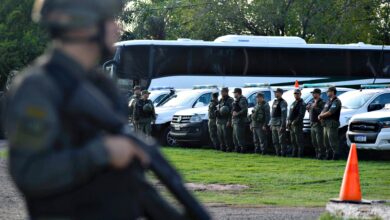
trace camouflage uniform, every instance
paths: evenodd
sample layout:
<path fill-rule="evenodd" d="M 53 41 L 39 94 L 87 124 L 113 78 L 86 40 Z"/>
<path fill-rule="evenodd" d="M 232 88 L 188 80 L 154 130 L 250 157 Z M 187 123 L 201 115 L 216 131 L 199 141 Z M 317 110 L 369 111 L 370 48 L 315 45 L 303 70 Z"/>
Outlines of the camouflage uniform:
<path fill-rule="evenodd" d="M 237 116 L 232 116 L 233 132 L 233 140 L 236 152 L 240 152 L 244 153 L 247 152 L 246 145 L 246 128 L 248 121 L 247 122 L 248 108 L 248 102 L 246 98 L 247 97 L 241 96 L 236 100 L 234 101 L 233 106 L 233 111 L 237 112 Z"/>
<path fill-rule="evenodd" d="M 211 100 L 209 105 L 208 112 L 208 119 L 209 117 L 208 123 L 208 127 L 210 138 L 215 149 L 219 150 L 220 148 L 217 131 L 217 122 L 216 124 L 217 118 L 217 111 L 218 101 L 212 100 Z"/>
<path fill-rule="evenodd" d="M 231 124 L 231 112 L 230 110 L 229 112 L 226 116 L 219 114 L 218 113 L 216 122 L 217 124 L 217 132 L 219 140 L 221 150 L 226 151 L 226 150 L 231 151 L 233 146 L 232 139 L 232 130 L 231 126 L 228 126 L 228 123 Z M 234 101 L 234 99 L 229 96 L 226 97 L 222 97 L 219 102 L 217 109 L 220 110 L 223 106 L 227 106 L 232 111 L 232 105 Z"/>
<path fill-rule="evenodd" d="M 16 184 L 26 198 L 28 209 L 32 219 L 51 216 L 60 216 L 65 219 L 113 219 L 134 218 L 136 214 L 134 196 L 134 192 L 129 191 L 131 182 L 126 171 L 116 171 L 115 175 L 109 170 L 109 156 L 105 148 L 102 132 L 98 130 L 94 133 L 86 133 L 82 126 L 77 126 L 78 118 L 77 113 L 73 115 L 65 114 L 67 93 L 57 85 L 49 74 L 69 74 L 82 77 L 83 81 L 91 84 L 107 97 L 111 104 L 125 119 L 127 113 L 115 84 L 103 74 L 86 72 L 81 65 L 60 51 L 54 50 L 28 69 L 18 78 L 8 94 L 7 117 L 6 127 L 8 132 L 10 151 L 9 156 L 10 172 Z M 47 68 L 50 64 L 51 73 L 47 73 Z M 122 208 L 122 203 L 130 204 Z M 101 207 L 113 207 L 110 210 Z"/>
<path fill-rule="evenodd" d="M 318 100 L 314 100 L 312 104 L 309 105 L 309 111 L 311 127 L 311 134 L 312 144 L 315 150 L 316 156 L 316 158 L 321 159 L 324 155 L 324 151 L 325 151 L 324 147 L 323 134 L 323 130 L 324 130 L 322 125 L 318 118 L 319 114 L 321 113 L 323 109 L 325 104 L 323 100 L 320 97 Z"/>
<path fill-rule="evenodd" d="M 152 128 L 151 124 L 156 120 L 156 116 L 154 106 L 152 101 L 150 100 L 139 99 L 136 103 L 135 105 L 134 112 L 134 116 L 136 128 L 136 131 L 144 134 L 148 136 L 151 136 Z M 144 108 L 145 105 L 151 105 L 152 109 L 150 112 L 145 111 Z"/>
<path fill-rule="evenodd" d="M 268 103 L 269 102 L 264 101 L 261 103 L 257 103 L 257 104 L 254 108 L 251 115 L 251 128 L 253 128 L 253 140 L 255 147 L 255 152 L 264 154 L 266 150 L 268 137 L 267 139 L 267 131 L 262 129 L 267 126 L 268 126 L 270 119 L 270 107 Z"/>
<path fill-rule="evenodd" d="M 275 150 L 276 155 L 280 155 L 285 156 L 286 154 L 286 129 L 287 107 L 287 103 L 283 98 L 277 99 L 275 97 L 275 99 L 272 105 L 272 108 L 270 124 L 272 132 L 272 137 L 273 143 Z"/>
<path fill-rule="evenodd" d="M 129 118 L 134 127 L 134 131 L 138 132 L 137 131 L 136 120 L 134 118 L 135 107 L 137 102 L 141 99 L 141 95 L 139 94 L 134 94 L 131 98 L 129 102 Z"/>
<path fill-rule="evenodd" d="M 323 113 L 328 112 L 328 111 L 332 113 L 329 117 L 323 119 L 324 129 L 324 135 L 325 157 L 329 159 L 332 155 L 331 151 L 332 153 L 333 151 L 333 159 L 338 159 L 340 156 L 339 138 L 338 131 L 340 124 L 339 120 L 340 116 L 341 108 L 342 104 L 340 100 L 336 97 L 332 98 L 334 99 L 329 99 L 326 103 L 322 112 Z"/>
<path fill-rule="evenodd" d="M 303 119 L 305 115 L 306 109 L 306 105 L 302 98 L 298 100 L 294 101 L 290 107 L 289 120 L 289 128 L 292 147 L 292 156 L 295 157 L 295 156 L 302 157 L 304 152 L 303 139 Z"/>

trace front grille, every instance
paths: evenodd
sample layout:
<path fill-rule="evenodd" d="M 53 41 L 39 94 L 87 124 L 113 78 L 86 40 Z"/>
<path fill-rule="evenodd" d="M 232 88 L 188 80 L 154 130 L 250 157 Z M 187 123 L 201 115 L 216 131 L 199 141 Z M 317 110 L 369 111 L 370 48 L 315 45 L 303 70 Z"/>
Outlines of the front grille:
<path fill-rule="evenodd" d="M 306 128 L 310 128 L 311 127 L 311 123 L 309 119 L 304 119 L 303 122 L 303 127 Z"/>
<path fill-rule="evenodd" d="M 190 119 L 192 116 L 187 115 L 181 116 L 183 115 L 174 115 L 172 119 L 172 123 L 189 123 Z"/>
<path fill-rule="evenodd" d="M 361 122 L 357 121 L 355 122 L 351 122 L 349 129 L 350 131 L 355 132 L 365 132 L 369 133 L 374 132 L 379 132 L 381 129 L 381 127 L 379 123 L 375 122 Z"/>

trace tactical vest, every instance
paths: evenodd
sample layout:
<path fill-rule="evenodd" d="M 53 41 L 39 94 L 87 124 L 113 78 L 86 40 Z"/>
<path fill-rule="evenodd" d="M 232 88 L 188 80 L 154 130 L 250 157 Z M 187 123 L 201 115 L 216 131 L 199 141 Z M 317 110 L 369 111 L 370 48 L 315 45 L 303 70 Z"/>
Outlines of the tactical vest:
<path fill-rule="evenodd" d="M 137 113 L 135 117 L 136 117 L 136 119 L 142 118 L 146 118 L 151 116 L 152 114 L 152 112 L 145 112 L 143 109 L 143 108 L 146 104 L 150 103 L 149 100 L 145 100 L 141 99 L 140 100 L 139 99 L 135 105 L 136 105 L 136 111 Z"/>
<path fill-rule="evenodd" d="M 312 107 L 310 107 L 309 115 L 310 119 L 311 122 L 313 123 L 317 123 L 319 122 L 318 117 L 321 113 L 321 110 L 316 110 Z M 319 104 L 320 103 L 321 103 L 324 101 L 320 98 L 317 103 L 317 107 Z M 313 103 L 312 106 L 314 103 L 313 101 Z"/>
<path fill-rule="evenodd" d="M 264 123 L 265 119 L 264 105 L 267 103 L 264 101 L 260 104 L 257 104 L 255 107 L 254 111 L 252 115 L 252 120 L 256 123 Z"/>
<path fill-rule="evenodd" d="M 281 102 L 285 99 L 280 98 L 282 99 L 278 99 L 275 101 L 274 102 L 272 106 L 272 115 L 270 116 L 275 117 L 281 117 L 282 115 L 281 106 Z"/>
<path fill-rule="evenodd" d="M 327 120 L 332 120 L 339 121 L 340 117 L 341 109 L 342 108 L 338 109 L 335 113 L 330 115 L 330 116 L 325 119 Z M 339 99 L 337 98 L 339 97 L 336 97 L 332 100 L 329 99 L 325 105 L 324 110 L 324 112 L 330 111 L 329 110 L 333 104 L 334 101 Z"/>
<path fill-rule="evenodd" d="M 227 103 L 229 98 L 231 97 L 227 96 L 226 98 L 222 98 L 219 102 L 218 105 L 218 109 L 216 110 L 220 110 L 223 106 L 227 106 L 231 111 L 231 107 L 227 104 L 229 103 Z M 224 119 L 229 118 L 229 115 L 223 116 L 219 114 L 218 115 L 217 117 L 221 119 Z"/>
<path fill-rule="evenodd" d="M 245 98 L 242 96 L 241 95 L 239 99 L 234 101 L 233 104 L 233 111 L 238 112 L 240 112 L 242 109 L 239 104 L 242 98 Z M 242 117 L 247 117 L 245 116 L 239 116 Z M 245 101 L 247 102 L 246 98 Z"/>
<path fill-rule="evenodd" d="M 217 115 L 216 114 L 218 102 L 211 101 L 209 105 L 208 113 L 209 119 L 215 119 Z"/>
<path fill-rule="evenodd" d="M 295 104 L 293 109 L 291 109 L 291 112 L 289 116 L 289 120 L 291 120 L 291 121 L 296 119 L 299 115 L 299 107 L 302 105 L 303 99 L 299 99 L 301 100 L 298 100 Z"/>

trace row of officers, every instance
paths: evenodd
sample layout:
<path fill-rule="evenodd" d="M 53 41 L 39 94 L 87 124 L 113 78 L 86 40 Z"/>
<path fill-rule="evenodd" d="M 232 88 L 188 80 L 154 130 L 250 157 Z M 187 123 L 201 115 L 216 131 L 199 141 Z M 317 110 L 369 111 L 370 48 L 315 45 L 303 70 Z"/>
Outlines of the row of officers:
<path fill-rule="evenodd" d="M 327 93 L 328 99 L 326 102 L 321 99 L 321 89 L 315 89 L 311 92 L 313 97 L 313 102 L 307 105 L 302 98 L 300 89 L 295 89 L 294 94 L 295 100 L 289 108 L 289 115 L 287 102 L 282 98 L 283 90 L 279 88 L 275 91 L 275 99 L 270 107 L 268 103 L 264 98 L 264 93 L 258 92 L 256 99 L 256 105 L 248 118 L 248 103 L 247 98 L 243 96 L 241 88 L 235 88 L 233 93 L 235 97 L 230 97 L 228 88 L 221 89 L 221 97 L 218 101 L 219 94 L 215 92 L 209 105 L 209 122 L 208 122 L 210 137 L 215 148 L 225 152 L 250 153 L 249 147 L 246 142 L 246 137 L 249 125 L 253 138 L 253 142 L 255 146 L 254 153 L 265 154 L 268 146 L 268 139 L 270 132 L 272 135 L 272 143 L 276 155 L 285 157 L 288 153 L 287 145 L 288 141 L 287 135 L 289 130 L 289 142 L 292 148 L 291 157 L 302 157 L 304 152 L 303 127 L 303 121 L 306 111 L 310 113 L 311 133 L 311 141 L 315 151 L 317 159 L 331 159 L 336 160 L 340 158 L 339 138 L 338 134 L 339 122 L 341 107 L 341 101 L 336 97 L 337 91 L 335 87 L 329 87 Z"/>

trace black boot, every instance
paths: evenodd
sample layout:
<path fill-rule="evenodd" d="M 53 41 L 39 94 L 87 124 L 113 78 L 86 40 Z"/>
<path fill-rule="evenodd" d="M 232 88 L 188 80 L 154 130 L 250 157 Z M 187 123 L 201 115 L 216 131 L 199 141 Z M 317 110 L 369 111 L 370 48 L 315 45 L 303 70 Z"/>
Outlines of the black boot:
<path fill-rule="evenodd" d="M 263 153 L 262 152 L 260 148 L 261 147 L 256 147 L 254 153 L 259 154 Z"/>
<path fill-rule="evenodd" d="M 237 153 L 241 153 L 241 151 L 240 147 L 235 147 L 235 152 Z"/>

